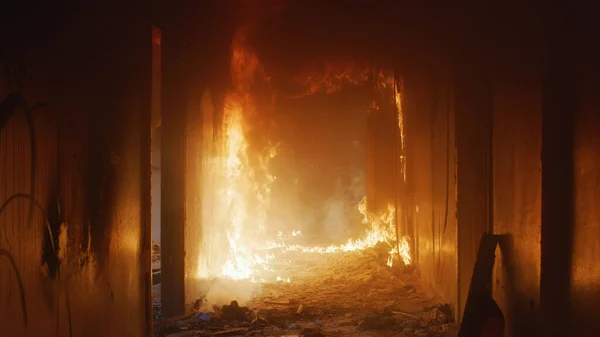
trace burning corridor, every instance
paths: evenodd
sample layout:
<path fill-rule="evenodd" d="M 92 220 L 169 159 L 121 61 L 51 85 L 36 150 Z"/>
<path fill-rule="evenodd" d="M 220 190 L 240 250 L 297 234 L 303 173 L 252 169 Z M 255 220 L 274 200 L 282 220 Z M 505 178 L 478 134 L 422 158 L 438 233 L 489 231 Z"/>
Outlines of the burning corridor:
<path fill-rule="evenodd" d="M 248 43 L 250 31 L 246 26 L 238 29 L 233 38 L 230 69 L 232 88 L 225 97 L 221 124 L 204 126 L 204 130 L 215 130 L 216 137 L 204 139 L 201 152 L 196 155 L 201 163 L 202 206 L 201 211 L 202 223 L 191 225 L 203 228 L 198 238 L 201 248 L 198 257 L 197 275 L 204 278 L 220 277 L 232 279 L 250 279 L 254 281 L 262 281 L 255 272 L 269 269 L 269 261 L 273 256 L 265 251 L 274 248 L 304 252 L 332 253 L 362 250 L 383 242 L 389 247 L 389 266 L 394 255 L 400 255 L 405 264 L 411 264 L 409 237 L 397 232 L 396 211 L 391 199 L 382 212 L 372 212 L 368 207 L 367 198 L 363 196 L 356 207 L 366 231 L 358 238 L 349 238 L 345 244 L 322 247 L 305 246 L 294 243 L 288 245 L 286 236 L 296 237 L 303 235 L 299 222 L 303 215 L 315 210 L 290 203 L 278 202 L 279 207 L 289 211 L 292 218 L 278 223 L 274 215 L 276 210 L 270 205 L 280 200 L 273 200 L 273 189 L 279 187 L 281 198 L 287 200 L 294 194 L 295 190 L 279 182 L 281 178 L 273 173 L 273 163 L 277 158 L 281 141 L 270 138 L 277 126 L 265 129 L 264 125 L 272 125 L 277 113 L 273 98 L 264 104 L 264 97 L 277 94 L 271 87 L 270 79 L 256 53 Z M 309 74 L 299 80 L 305 90 L 296 99 L 322 92 L 329 94 L 339 91 L 344 84 L 362 84 L 368 81 L 375 83 L 377 92 L 387 97 L 384 101 L 395 109 L 401 145 L 403 137 L 401 94 L 393 73 L 377 69 L 363 68 L 354 63 L 329 65 L 324 73 Z M 203 114 L 215 115 L 210 102 L 203 102 Z M 326 227 L 332 226 L 331 222 L 340 220 L 328 218 L 321 225 Z M 313 186 L 321 196 L 327 193 L 326 189 Z M 373 99 L 371 110 L 379 110 L 378 103 Z M 322 163 L 327 159 L 316 157 L 314 161 Z M 365 135 L 352 135 L 359 139 Z M 363 111 L 365 121 L 367 111 Z"/>
<path fill-rule="evenodd" d="M 430 297 L 421 289 L 412 264 L 411 237 L 399 231 L 396 208 L 392 199 L 379 211 L 373 211 L 364 195 L 352 208 L 340 197 L 336 201 L 344 208 L 335 214 L 328 208 L 328 217 L 320 224 L 326 229 L 337 223 L 343 228 L 362 228 L 355 237 L 338 244 L 310 244 L 316 234 L 309 231 L 314 224 L 301 223 L 305 215 L 315 210 L 286 202 L 295 191 L 280 182 L 291 178 L 275 175 L 273 165 L 278 159 L 281 141 L 275 142 L 270 136 L 272 130 L 263 127 L 264 119 L 275 118 L 275 105 L 261 103 L 261 96 L 276 94 L 254 49 L 248 44 L 250 31 L 246 26 L 238 29 L 233 39 L 230 69 L 233 89 L 225 96 L 222 123 L 215 129 L 216 137 L 205 138 L 201 154 L 203 195 L 201 246 L 195 287 L 198 296 L 191 317 L 176 322 L 160 320 L 160 306 L 157 306 L 157 335 L 183 331 L 182 336 L 232 334 L 251 336 L 395 336 L 400 333 L 407 336 L 445 336 L 454 326 L 450 306 Z M 322 73 L 312 69 L 298 80 L 305 89 L 291 99 L 298 99 L 317 94 L 331 95 L 347 85 L 374 84 L 375 97 L 362 116 L 378 113 L 382 104 L 391 112 L 399 145 L 397 150 L 400 155 L 404 149 L 401 82 L 391 71 L 375 68 L 362 67 L 355 62 L 329 63 Z M 399 179 L 405 182 L 405 158 L 398 155 Z M 273 214 L 287 209 L 292 216 L 278 224 Z M 204 98 L 203 114 L 214 115 L 212 104 Z M 283 200 L 277 200 L 274 192 L 279 186 Z M 327 194 L 326 189 L 317 189 L 318 193 Z"/>
<path fill-rule="evenodd" d="M 596 11 L 576 2 L 479 2 L 462 6 L 383 0 L 228 0 L 178 1 L 114 2 L 107 1 L 39 2 L 8 1 L 0 16 L 0 93 L 0 335 L 10 337 L 187 337 L 191 336 L 256 337 L 375 336 L 526 337 L 600 336 L 600 239 L 600 55 Z"/>

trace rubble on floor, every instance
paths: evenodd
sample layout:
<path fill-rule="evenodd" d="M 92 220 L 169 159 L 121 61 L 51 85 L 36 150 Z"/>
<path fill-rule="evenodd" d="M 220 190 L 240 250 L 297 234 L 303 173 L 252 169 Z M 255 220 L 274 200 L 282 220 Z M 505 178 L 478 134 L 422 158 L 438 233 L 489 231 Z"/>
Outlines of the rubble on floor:
<path fill-rule="evenodd" d="M 155 336 L 278 336 L 302 336 L 306 337 L 333 336 L 455 336 L 457 329 L 449 306 L 433 299 L 418 285 L 417 277 L 401 268 L 391 268 L 386 265 L 387 256 L 375 248 L 367 251 L 335 254 L 326 254 L 287 252 L 284 260 L 288 262 L 287 266 L 279 266 L 285 274 L 293 276 L 291 283 L 281 282 L 264 284 L 251 302 L 241 307 L 233 298 L 230 304 L 198 312 L 186 318 L 155 329 Z"/>

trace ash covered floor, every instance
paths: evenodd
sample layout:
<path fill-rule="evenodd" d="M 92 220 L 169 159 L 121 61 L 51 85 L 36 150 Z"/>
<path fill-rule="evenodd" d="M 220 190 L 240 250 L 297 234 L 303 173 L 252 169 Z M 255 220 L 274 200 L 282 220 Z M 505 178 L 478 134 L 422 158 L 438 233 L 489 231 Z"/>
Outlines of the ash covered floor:
<path fill-rule="evenodd" d="M 235 303 L 208 310 L 206 305 L 197 312 L 177 321 L 162 323 L 155 330 L 155 336 L 306 336 L 455 336 L 457 330 L 448 306 L 428 294 L 419 284 L 416 275 L 409 268 L 387 267 L 387 246 L 358 252 L 328 254 L 287 252 L 279 258 L 278 268 L 287 275 L 292 275 L 290 283 L 280 282 L 259 285 L 249 302 L 238 308 Z M 160 297 L 155 297 L 155 314 L 159 318 Z"/>

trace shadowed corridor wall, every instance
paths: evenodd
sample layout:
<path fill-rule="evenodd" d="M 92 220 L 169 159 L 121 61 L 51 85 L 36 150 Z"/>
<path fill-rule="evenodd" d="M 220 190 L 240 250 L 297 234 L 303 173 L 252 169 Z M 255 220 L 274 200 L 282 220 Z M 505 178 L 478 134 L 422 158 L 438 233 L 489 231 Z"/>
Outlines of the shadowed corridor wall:
<path fill-rule="evenodd" d="M 3 66 L 19 60 L 26 70 L 20 90 L 29 105 L 43 101 L 44 107 L 33 111 L 36 165 L 32 167 L 28 129 L 23 113 L 17 112 L 0 131 L 0 199 L 3 203 L 14 193 L 30 193 L 30 173 L 34 168 L 35 182 L 34 196 L 43 210 L 35 209 L 33 221 L 29 223 L 29 201 L 20 198 L 8 205 L 0 216 L 0 249 L 9 253 L 0 257 L 0 325 L 5 336 L 148 336 L 150 323 L 150 164 L 150 83 L 151 31 L 148 23 L 128 19 L 138 14 L 99 5 L 81 12 L 58 25 L 50 21 L 61 17 L 32 15 L 45 30 L 24 30 L 15 43 L 6 45 L 14 57 L 2 58 Z M 0 75 L 0 99 L 16 89 L 8 84 L 7 73 Z M 47 218 L 54 238 L 52 243 L 45 222 Z M 16 273 L 22 279 L 23 293 L 19 288 Z M 12 268 L 7 255 L 13 256 L 16 269 Z M 51 248 L 54 243 L 59 253 Z"/>

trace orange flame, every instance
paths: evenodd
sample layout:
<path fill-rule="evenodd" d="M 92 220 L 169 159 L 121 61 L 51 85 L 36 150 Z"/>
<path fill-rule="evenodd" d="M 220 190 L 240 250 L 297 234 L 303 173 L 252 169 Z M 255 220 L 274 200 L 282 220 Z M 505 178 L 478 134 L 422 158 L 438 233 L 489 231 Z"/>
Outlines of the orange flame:
<path fill-rule="evenodd" d="M 370 70 L 366 67 L 362 67 L 353 62 L 338 60 L 338 62 L 332 63 L 327 62 L 315 67 L 314 65 L 302 75 L 295 78 L 297 82 L 304 86 L 305 90 L 301 97 L 311 95 L 320 92 L 330 94 L 341 90 L 342 84 L 358 84 L 366 82 L 370 76 Z"/>
<path fill-rule="evenodd" d="M 268 83 L 269 79 L 257 55 L 247 43 L 249 31 L 245 28 L 238 31 L 234 37 L 232 47 L 231 67 L 232 89 L 225 97 L 222 126 L 223 131 L 214 147 L 213 171 L 219 176 L 213 178 L 212 189 L 206 197 L 214 199 L 211 212 L 214 231 L 223 231 L 224 235 L 213 235 L 204 237 L 203 246 L 216 246 L 199 258 L 199 277 L 221 277 L 265 282 L 264 272 L 275 273 L 270 263 L 275 257 L 268 249 L 281 248 L 279 252 L 294 251 L 309 253 L 330 253 L 360 251 L 376 245 L 381 242 L 390 245 L 390 255 L 399 254 L 406 265 L 411 263 L 410 246 L 405 236 L 398 245 L 394 222 L 395 210 L 390 204 L 387 211 L 377 215 L 368 213 L 364 197 L 356 208 L 362 215 L 366 231 L 361 238 L 348 240 L 346 244 L 323 247 L 284 244 L 282 234 L 273 242 L 265 239 L 267 218 L 270 206 L 271 186 L 277 179 L 269 171 L 270 162 L 277 154 L 277 147 L 270 144 L 260 151 L 251 151 L 247 137 L 248 117 L 256 115 L 256 105 L 251 93 L 252 85 L 259 83 Z M 320 91 L 328 93 L 338 91 L 343 83 L 361 83 L 367 80 L 372 73 L 370 69 L 350 63 L 344 63 L 334 66 L 327 63 L 322 73 L 303 77 L 307 95 Z M 385 88 L 394 87 L 394 79 L 380 71 L 375 73 L 377 84 Z M 395 91 L 400 130 L 402 126 L 399 91 Z M 290 278 L 277 275 L 270 280 L 290 282 Z M 223 255 L 220 261 L 207 261 L 219 254 Z M 290 236 L 300 236 L 302 232 L 294 230 Z M 388 265 L 392 265 L 394 259 L 388 259 Z M 220 267 L 207 268 L 216 264 Z"/>
<path fill-rule="evenodd" d="M 383 212 L 377 216 L 367 213 L 366 197 L 363 198 L 356 208 L 363 216 L 362 224 L 363 222 L 367 227 L 364 237 L 355 240 L 349 239 L 347 243 L 342 245 L 332 245 L 325 247 L 308 247 L 299 245 L 281 246 L 288 250 L 315 253 L 330 253 L 360 251 L 373 247 L 381 242 L 386 243 L 393 248 L 389 251 L 388 266 L 392 266 L 392 256 L 398 254 L 396 242 L 396 229 L 394 223 L 395 210 L 392 205 L 388 205 L 387 212 Z M 401 241 L 400 248 L 400 256 L 406 265 L 411 265 L 410 246 L 405 236 Z"/>
<path fill-rule="evenodd" d="M 261 255 L 253 252 L 260 240 L 257 235 L 252 233 L 265 231 L 266 217 L 270 203 L 271 185 L 276 179 L 268 171 L 269 161 L 277 155 L 275 146 L 268 148 L 257 155 L 258 167 L 251 167 L 251 162 L 245 132 L 245 116 L 254 114 L 255 106 L 250 92 L 251 86 L 255 80 L 268 81 L 261 63 L 253 50 L 248 47 L 246 43 L 248 29 L 243 29 L 238 31 L 234 38 L 231 63 L 231 71 L 234 91 L 225 97 L 224 125 L 225 135 L 223 152 L 226 176 L 224 183 L 225 192 L 221 204 L 225 208 L 227 239 L 230 251 L 220 275 L 234 279 L 249 279 L 253 277 L 255 268 L 266 265 L 271 258 L 265 254 Z M 264 182 L 259 183 L 258 175 L 265 176 Z"/>

